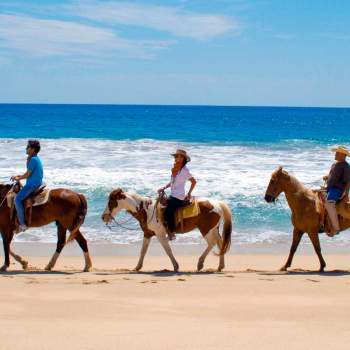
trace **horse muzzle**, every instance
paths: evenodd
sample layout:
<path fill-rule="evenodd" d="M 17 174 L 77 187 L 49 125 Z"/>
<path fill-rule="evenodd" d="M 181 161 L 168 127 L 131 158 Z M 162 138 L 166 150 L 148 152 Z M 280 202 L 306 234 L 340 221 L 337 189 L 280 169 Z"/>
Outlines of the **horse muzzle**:
<path fill-rule="evenodd" d="M 276 198 L 271 195 L 267 194 L 265 196 L 265 198 L 264 198 L 267 203 L 271 203 L 275 202 L 275 200 Z"/>

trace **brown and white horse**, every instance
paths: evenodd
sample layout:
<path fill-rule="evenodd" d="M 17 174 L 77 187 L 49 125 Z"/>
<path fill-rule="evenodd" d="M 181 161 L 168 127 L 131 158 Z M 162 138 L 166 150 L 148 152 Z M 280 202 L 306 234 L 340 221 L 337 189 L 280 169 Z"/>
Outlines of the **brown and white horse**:
<path fill-rule="evenodd" d="M 87 242 L 80 231 L 80 227 L 84 222 L 87 211 L 87 203 L 84 196 L 67 189 L 52 189 L 50 193 L 48 200 L 45 204 L 38 206 L 32 208 L 31 227 L 40 227 L 48 224 L 52 222 L 56 222 L 57 228 L 57 233 L 58 237 L 56 250 L 50 261 L 46 267 L 46 270 L 51 270 L 54 266 L 66 242 L 66 233 L 68 229 L 70 233 L 68 241 L 76 240 L 84 253 L 85 261 L 85 266 L 84 271 L 89 271 L 92 265 L 88 250 Z M 27 269 L 28 262 L 24 260 L 18 255 L 13 252 L 10 247 L 14 235 L 15 227 L 15 222 L 11 215 L 11 209 L 7 206 L 6 196 L 12 187 L 12 185 L 8 185 L 0 184 L 0 230 L 2 237 L 4 249 L 5 262 L 1 269 L 2 271 L 6 271 L 10 264 L 9 254 L 22 264 L 23 269 Z"/>
<path fill-rule="evenodd" d="M 173 254 L 167 238 L 167 233 L 164 226 L 157 216 L 156 200 L 141 196 L 135 193 L 123 192 L 120 188 L 110 192 L 108 203 L 102 215 L 102 219 L 105 223 L 109 223 L 121 210 L 127 211 L 137 219 L 144 233 L 143 242 L 138 263 L 135 269 L 137 271 L 141 270 L 143 263 L 151 238 L 156 236 L 172 262 L 175 273 L 180 268 Z M 198 199 L 200 211 L 200 215 L 190 218 L 184 219 L 182 227 L 178 226 L 175 231 L 178 233 L 187 233 L 198 228 L 204 238 L 207 242 L 208 246 L 200 257 L 197 266 L 197 270 L 200 271 L 204 265 L 205 258 L 216 244 L 218 245 L 220 258 L 218 272 L 224 268 L 224 255 L 228 252 L 231 243 L 232 221 L 232 216 L 231 211 L 225 202 L 206 199 Z M 223 227 L 222 238 L 219 233 L 219 226 L 223 220 Z"/>

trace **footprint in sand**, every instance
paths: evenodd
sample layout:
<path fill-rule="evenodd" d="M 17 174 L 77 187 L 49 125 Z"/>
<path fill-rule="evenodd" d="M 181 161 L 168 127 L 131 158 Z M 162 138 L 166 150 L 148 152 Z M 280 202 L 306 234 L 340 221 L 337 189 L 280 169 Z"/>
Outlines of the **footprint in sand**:
<path fill-rule="evenodd" d="M 138 282 L 143 284 L 150 283 L 155 284 L 159 282 L 156 280 L 146 280 L 144 281 Z"/>
<path fill-rule="evenodd" d="M 186 279 L 182 278 L 178 278 L 177 281 L 179 281 L 183 282 L 188 281 Z"/>
<path fill-rule="evenodd" d="M 43 283 L 37 280 L 30 280 L 25 282 L 27 284 L 39 284 Z"/>
<path fill-rule="evenodd" d="M 224 275 L 219 275 L 217 276 L 221 278 L 222 277 L 231 278 L 235 278 L 235 276 L 233 275 L 228 275 L 222 274 Z"/>
<path fill-rule="evenodd" d="M 270 278 L 259 278 L 259 280 L 266 281 L 274 281 L 274 279 Z"/>
<path fill-rule="evenodd" d="M 306 280 L 311 282 L 318 283 L 320 282 L 320 280 L 310 279 L 306 279 Z"/>
<path fill-rule="evenodd" d="M 98 284 L 109 284 L 109 281 L 104 279 L 103 280 L 93 281 L 84 281 L 81 283 L 85 285 Z"/>

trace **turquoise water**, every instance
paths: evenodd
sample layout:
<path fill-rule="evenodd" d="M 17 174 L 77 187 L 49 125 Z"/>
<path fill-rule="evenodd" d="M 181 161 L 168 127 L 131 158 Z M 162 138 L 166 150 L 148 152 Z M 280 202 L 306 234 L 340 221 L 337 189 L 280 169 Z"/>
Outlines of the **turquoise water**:
<path fill-rule="evenodd" d="M 290 212 L 282 195 L 279 205 L 270 205 L 264 202 L 263 197 L 271 173 L 278 165 L 282 165 L 307 185 L 313 187 L 319 186 L 332 163 L 332 154 L 328 151 L 331 145 L 339 143 L 349 145 L 350 109 L 218 107 L 174 106 L 20 105 L 0 105 L 0 181 L 6 182 L 11 175 L 24 171 L 25 163 L 25 147 L 27 138 L 40 138 L 43 148 L 41 155 L 45 166 L 46 181 L 50 187 L 67 187 L 83 192 L 89 199 L 89 212 L 85 228 L 86 234 L 91 241 L 129 243 L 140 241 L 141 231 L 127 231 L 118 229 L 112 232 L 105 228 L 100 219 L 109 192 L 116 187 L 155 197 L 155 189 L 168 182 L 172 160 L 169 154 L 177 147 L 187 148 L 193 158 L 189 167 L 199 182 L 194 195 L 227 200 L 235 214 L 234 239 L 236 244 L 267 242 L 272 244 L 290 239 Z M 44 229 L 32 230 L 16 239 L 25 241 L 55 241 L 54 225 Z M 192 243 L 199 242 L 198 233 L 179 238 L 179 242 Z M 336 240 L 341 244 L 347 241 L 347 236 L 343 235 Z"/>

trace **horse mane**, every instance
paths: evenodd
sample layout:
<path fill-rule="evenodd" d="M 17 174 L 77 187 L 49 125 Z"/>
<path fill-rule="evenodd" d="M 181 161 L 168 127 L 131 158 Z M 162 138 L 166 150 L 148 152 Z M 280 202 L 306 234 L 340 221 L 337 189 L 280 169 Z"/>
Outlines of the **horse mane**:
<path fill-rule="evenodd" d="M 300 181 L 293 175 L 292 175 L 287 172 L 285 173 L 289 176 L 291 184 L 296 188 L 302 190 L 307 190 L 307 189 L 304 184 Z"/>
<path fill-rule="evenodd" d="M 131 197 L 141 202 L 145 201 L 149 201 L 153 199 L 151 198 L 146 196 L 142 196 L 139 194 L 135 192 L 127 192 Z"/>
<path fill-rule="evenodd" d="M 294 193 L 302 194 L 307 196 L 310 195 L 311 191 L 309 188 L 308 188 L 300 181 L 293 175 L 289 174 L 287 171 L 283 170 L 282 171 L 283 174 L 288 176 L 289 177 L 290 185 L 293 190 Z"/>

